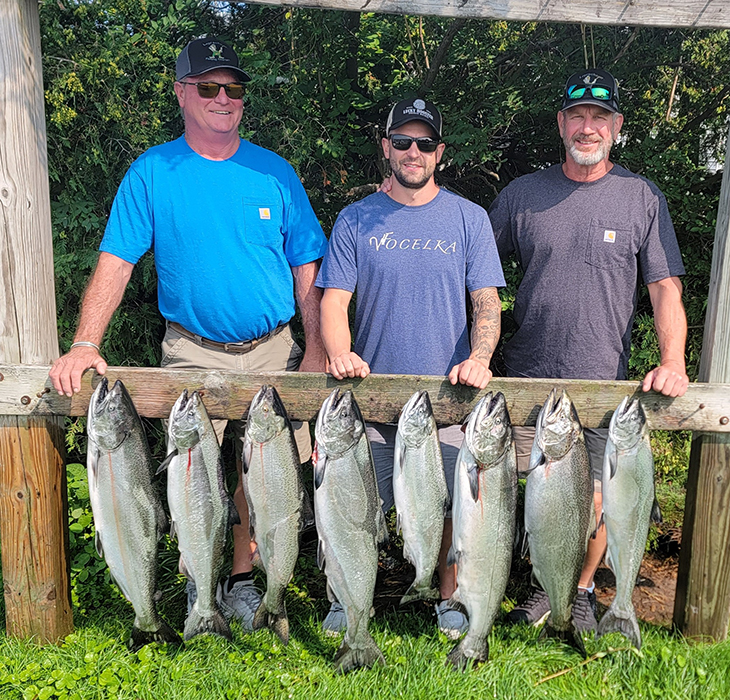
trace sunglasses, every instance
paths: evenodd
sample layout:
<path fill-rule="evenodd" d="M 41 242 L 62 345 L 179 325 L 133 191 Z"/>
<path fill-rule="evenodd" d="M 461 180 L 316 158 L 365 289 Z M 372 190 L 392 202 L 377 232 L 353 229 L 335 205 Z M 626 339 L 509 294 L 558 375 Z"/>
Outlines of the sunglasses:
<path fill-rule="evenodd" d="M 434 139 L 430 137 L 418 137 L 418 138 L 402 135 L 393 135 L 389 137 L 392 145 L 395 150 L 406 151 L 410 148 L 413 142 L 415 142 L 419 151 L 426 153 L 434 153 L 440 142 L 438 139 Z"/>
<path fill-rule="evenodd" d="M 608 101 L 612 100 L 613 92 L 611 88 L 603 86 L 596 86 L 574 85 L 566 88 L 566 96 L 567 100 L 575 100 L 585 98 L 587 91 L 595 99 L 603 101 Z"/>
<path fill-rule="evenodd" d="M 211 99 L 217 97 L 221 88 L 225 90 L 227 96 L 231 99 L 242 99 L 244 92 L 244 86 L 240 83 L 232 83 L 222 84 L 214 82 L 192 82 L 178 81 L 184 85 L 192 85 L 196 86 L 199 97 L 206 99 Z"/>

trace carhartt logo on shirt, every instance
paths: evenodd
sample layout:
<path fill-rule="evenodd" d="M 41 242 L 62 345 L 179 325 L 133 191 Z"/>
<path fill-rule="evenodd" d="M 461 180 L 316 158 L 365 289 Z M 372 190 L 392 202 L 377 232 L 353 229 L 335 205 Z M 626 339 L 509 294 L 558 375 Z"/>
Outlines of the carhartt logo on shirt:
<path fill-rule="evenodd" d="M 615 243 L 616 239 L 616 231 L 612 230 L 605 230 L 604 233 L 604 239 L 603 237 L 604 242 L 609 243 Z"/>
<path fill-rule="evenodd" d="M 265 220 L 270 220 L 271 218 L 270 209 L 268 208 L 259 208 L 259 211 L 260 219 Z"/>

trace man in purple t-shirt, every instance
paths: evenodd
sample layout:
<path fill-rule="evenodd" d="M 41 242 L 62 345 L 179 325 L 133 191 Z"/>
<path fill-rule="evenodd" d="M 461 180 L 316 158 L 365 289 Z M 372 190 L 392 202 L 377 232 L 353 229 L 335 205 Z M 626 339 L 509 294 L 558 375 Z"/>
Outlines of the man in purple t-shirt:
<path fill-rule="evenodd" d="M 484 209 L 436 185 L 433 175 L 446 147 L 441 141 L 442 119 L 437 107 L 422 99 L 401 100 L 390 112 L 382 147 L 393 173 L 390 190 L 376 193 L 344 209 L 338 216 L 316 285 L 325 288 L 321 308 L 321 331 L 334 378 L 364 377 L 371 372 L 386 374 L 427 374 L 447 376 L 451 383 L 484 388 L 492 376 L 488 366 L 499 336 L 501 305 L 496 288 L 505 284 L 489 219 Z M 446 519 L 438 568 L 442 602 L 436 607 L 441 631 L 455 639 L 469 625 L 463 614 L 447 605 L 455 586 L 455 567 L 445 564 L 451 537 L 451 518 Z M 393 505 L 392 476 L 396 425 L 367 424 L 375 462 L 379 491 L 386 511 Z M 451 491 L 457 453 L 463 436 L 459 426 L 439 429 L 447 483 Z M 338 603 L 334 603 L 323 625 L 326 631 L 336 632 L 345 627 L 345 618 Z M 354 349 L 351 345 L 348 311 L 353 292 L 357 291 Z M 470 338 L 467 330 L 466 289 L 469 293 L 475 311 Z"/>

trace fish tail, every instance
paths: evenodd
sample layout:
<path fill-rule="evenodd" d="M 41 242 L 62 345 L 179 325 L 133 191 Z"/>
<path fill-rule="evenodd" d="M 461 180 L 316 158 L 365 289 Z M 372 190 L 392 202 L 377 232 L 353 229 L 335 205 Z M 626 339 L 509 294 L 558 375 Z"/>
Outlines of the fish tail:
<path fill-rule="evenodd" d="M 599 622 L 597 636 L 600 637 L 612 632 L 619 632 L 635 645 L 637 649 L 641 649 L 641 635 L 635 611 L 631 609 L 629 617 L 619 616 L 611 605 Z"/>
<path fill-rule="evenodd" d="M 481 663 L 488 661 L 489 655 L 489 646 L 487 637 L 479 638 L 471 637 L 467 634 L 458 644 L 456 644 L 447 657 L 447 661 L 457 670 L 464 670 L 470 665 L 474 667 Z"/>
<path fill-rule="evenodd" d="M 279 638 L 285 645 L 289 642 L 289 622 L 285 604 L 282 604 L 280 613 L 270 613 L 266 606 L 265 600 L 261 601 L 254 615 L 252 624 L 253 630 L 257 630 L 265 628 L 270 628 Z"/>
<path fill-rule="evenodd" d="M 182 640 L 179 634 L 168 625 L 165 621 L 160 619 L 160 627 L 155 631 L 143 631 L 137 625 L 136 620 L 132 629 L 129 644 L 130 650 L 134 652 L 147 644 L 155 642 L 162 643 L 168 643 L 174 645 L 178 645 L 182 644 Z"/>
<path fill-rule="evenodd" d="M 338 672 L 343 674 L 361 667 L 370 667 L 376 664 L 385 665 L 385 659 L 381 651 L 370 634 L 366 631 L 357 648 L 350 647 L 345 637 L 335 657 L 335 668 Z"/>
<path fill-rule="evenodd" d="M 196 601 L 185 622 L 183 636 L 186 641 L 196 636 L 204 634 L 214 634 L 225 638 L 230 641 L 232 640 L 232 635 L 229 624 L 224 617 L 221 611 L 216 608 L 212 615 L 205 617 L 200 614 L 198 610 Z"/>
<path fill-rule="evenodd" d="M 440 593 L 438 589 L 426 585 L 418 584 L 418 582 L 414 582 L 409 588 L 401 599 L 399 604 L 402 605 L 419 600 L 440 600 Z"/>
<path fill-rule="evenodd" d="M 569 623 L 568 629 L 564 630 L 557 630 L 551 623 L 550 617 L 541 631 L 540 638 L 554 638 L 562 641 L 575 649 L 585 657 L 587 657 L 585 646 L 580 632 L 577 628 L 574 621 L 571 616 Z"/>

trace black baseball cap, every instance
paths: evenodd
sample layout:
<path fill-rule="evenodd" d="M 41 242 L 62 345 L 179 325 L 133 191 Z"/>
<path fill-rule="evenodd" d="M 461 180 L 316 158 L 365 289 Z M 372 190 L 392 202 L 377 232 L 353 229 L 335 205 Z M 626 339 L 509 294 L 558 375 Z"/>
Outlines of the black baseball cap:
<path fill-rule="evenodd" d="M 571 75 L 566 83 L 562 101 L 561 111 L 580 104 L 591 104 L 599 106 L 612 112 L 619 112 L 619 103 L 618 86 L 614 77 L 607 71 L 600 69 L 592 69 Z"/>
<path fill-rule="evenodd" d="M 440 140 L 442 133 L 442 118 L 440 112 L 432 103 L 419 98 L 410 98 L 399 102 L 393 107 L 388 117 L 386 125 L 386 136 L 390 136 L 391 132 L 396 128 L 411 121 L 421 121 L 429 125 L 435 132 Z"/>
<path fill-rule="evenodd" d="M 199 75 L 221 68 L 229 69 L 236 73 L 242 82 L 249 82 L 252 78 L 239 67 L 239 60 L 237 55 L 230 45 L 214 37 L 207 37 L 194 40 L 187 44 L 177 58 L 176 67 L 176 80 L 180 81 L 186 77 Z"/>

